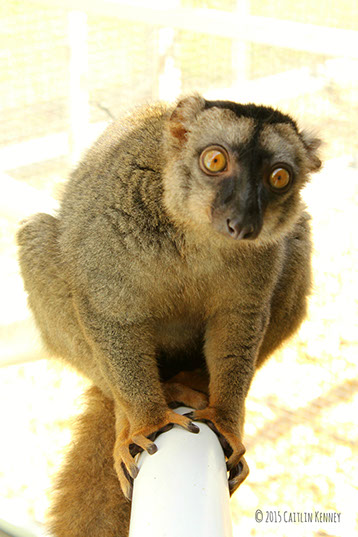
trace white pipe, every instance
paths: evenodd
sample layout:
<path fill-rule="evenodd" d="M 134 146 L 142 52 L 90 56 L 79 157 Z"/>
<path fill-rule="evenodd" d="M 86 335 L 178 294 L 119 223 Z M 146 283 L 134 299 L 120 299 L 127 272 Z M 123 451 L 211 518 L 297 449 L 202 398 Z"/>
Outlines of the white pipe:
<path fill-rule="evenodd" d="M 140 470 L 134 482 L 131 519 L 129 537 L 232 537 L 232 527 L 229 504 L 229 496 L 225 457 L 220 444 L 214 432 L 205 424 L 196 422 L 200 429 L 200 433 L 194 434 L 176 426 L 171 430 L 162 434 L 155 440 L 158 450 L 154 455 L 149 455 L 145 452 L 140 455 L 138 463 Z M 181 407 L 175 411 L 184 414 L 192 409 Z"/>

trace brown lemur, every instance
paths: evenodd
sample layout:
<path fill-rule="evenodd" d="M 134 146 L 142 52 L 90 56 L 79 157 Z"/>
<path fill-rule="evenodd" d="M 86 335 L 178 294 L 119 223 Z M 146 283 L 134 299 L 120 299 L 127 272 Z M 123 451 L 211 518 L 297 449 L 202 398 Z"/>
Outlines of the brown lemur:
<path fill-rule="evenodd" d="M 141 110 L 124 120 L 114 122 L 88 152 L 68 182 L 57 218 L 39 213 L 23 223 L 18 233 L 20 265 L 30 306 L 47 347 L 93 381 L 114 408 L 116 427 L 113 456 L 115 468 L 124 494 L 129 497 L 138 470 L 133 455 L 135 450 L 157 451 L 151 435 L 173 423 L 193 432 L 199 432 L 192 420 L 207 421 L 217 431 L 228 453 L 229 485 L 233 492 L 248 474 L 242 444 L 245 400 L 255 371 L 276 348 L 297 330 L 305 315 L 311 277 L 311 240 L 307 214 L 299 193 L 311 174 L 322 165 L 317 155 L 319 140 L 300 131 L 291 117 L 269 107 L 223 101 L 208 101 L 196 94 L 183 99 L 175 106 L 154 105 Z M 201 387 L 170 380 L 182 371 L 200 370 L 204 382 L 208 378 L 208 403 Z M 178 416 L 167 403 L 176 398 L 197 408 L 190 416 Z"/>

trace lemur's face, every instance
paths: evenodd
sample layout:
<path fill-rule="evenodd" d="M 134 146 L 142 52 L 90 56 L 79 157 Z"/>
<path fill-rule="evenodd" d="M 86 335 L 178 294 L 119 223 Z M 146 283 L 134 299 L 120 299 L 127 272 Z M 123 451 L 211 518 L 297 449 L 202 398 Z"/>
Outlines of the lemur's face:
<path fill-rule="evenodd" d="M 269 240 L 274 239 L 293 225 L 301 209 L 300 191 L 307 181 L 309 172 L 316 170 L 321 166 L 316 154 L 317 140 L 307 140 L 304 134 L 299 132 L 295 123 L 290 117 L 270 108 L 251 105 L 239 105 L 229 102 L 210 102 L 195 97 L 182 101 L 174 111 L 169 122 L 169 135 L 173 140 L 169 162 L 165 172 L 165 198 L 168 209 L 174 217 L 193 225 L 212 230 L 229 240 Z"/>

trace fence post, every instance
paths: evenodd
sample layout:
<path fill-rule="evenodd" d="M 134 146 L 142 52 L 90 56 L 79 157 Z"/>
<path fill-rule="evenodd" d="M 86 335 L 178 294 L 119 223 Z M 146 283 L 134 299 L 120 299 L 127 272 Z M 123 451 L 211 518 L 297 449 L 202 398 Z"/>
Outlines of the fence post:
<path fill-rule="evenodd" d="M 250 11 L 250 0 L 236 0 L 236 9 L 232 16 L 236 16 L 238 30 L 237 33 L 237 38 L 232 38 L 232 50 L 233 80 L 233 86 L 238 93 L 246 82 L 248 77 L 248 64 L 249 58 L 247 41 L 243 39 L 243 36 Z"/>
<path fill-rule="evenodd" d="M 86 138 L 88 130 L 90 112 L 88 82 L 88 47 L 87 24 L 87 13 L 73 10 L 68 13 L 69 64 L 69 101 L 70 123 L 70 147 L 72 164 L 77 164 L 86 145 Z"/>
<path fill-rule="evenodd" d="M 232 526 L 230 513 L 226 466 L 224 454 L 217 437 L 207 425 L 196 422 L 200 429 L 200 434 L 194 434 L 176 426 L 171 430 L 160 435 L 155 441 L 159 451 L 153 455 L 142 453 L 139 458 L 140 471 L 134 483 L 131 519 L 129 537 L 201 537 L 232 537 Z M 176 411 L 182 414 L 192 409 L 181 407 Z"/>

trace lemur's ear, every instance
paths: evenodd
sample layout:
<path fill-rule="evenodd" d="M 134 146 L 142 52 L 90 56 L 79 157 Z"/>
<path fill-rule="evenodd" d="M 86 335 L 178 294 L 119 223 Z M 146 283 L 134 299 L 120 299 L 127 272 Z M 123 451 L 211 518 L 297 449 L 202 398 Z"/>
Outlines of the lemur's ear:
<path fill-rule="evenodd" d="M 318 150 L 322 143 L 322 141 L 317 137 L 306 131 L 302 131 L 300 134 L 306 150 L 307 159 L 308 163 L 309 171 L 313 172 L 317 171 L 321 168 L 322 164 L 321 160 L 318 155 Z"/>
<path fill-rule="evenodd" d="M 193 95 L 188 97 L 181 99 L 172 113 L 169 122 L 169 130 L 172 136 L 178 140 L 181 144 L 185 143 L 190 125 L 200 111 L 204 109 L 205 105 L 205 101 L 200 95 Z"/>

